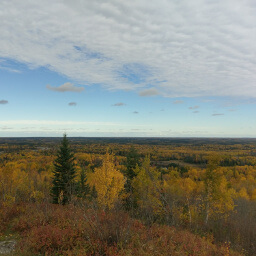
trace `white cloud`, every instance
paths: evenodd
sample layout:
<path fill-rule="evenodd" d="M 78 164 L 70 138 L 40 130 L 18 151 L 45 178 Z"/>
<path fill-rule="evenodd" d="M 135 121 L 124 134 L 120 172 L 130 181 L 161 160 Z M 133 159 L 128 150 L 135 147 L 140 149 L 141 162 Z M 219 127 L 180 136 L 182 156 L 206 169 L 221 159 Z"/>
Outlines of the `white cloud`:
<path fill-rule="evenodd" d="M 0 127 L 1 130 L 10 130 L 14 128 L 3 126 L 5 127 Z"/>
<path fill-rule="evenodd" d="M 65 83 L 64 84 L 59 86 L 60 87 L 54 87 L 50 85 L 46 85 L 46 88 L 53 91 L 62 92 L 68 92 L 66 91 L 73 92 L 82 92 L 84 89 L 85 88 L 76 86 L 73 84 L 69 82 Z"/>
<path fill-rule="evenodd" d="M 254 0 L 224 0 L 208 1 L 198 0 L 188 1 L 184 0 L 176 1 L 156 0 L 152 1 L 140 0 L 131 2 L 114 0 L 105 2 L 98 0 L 93 1 L 67 0 L 62 1 L 56 0 L 34 1 L 2 0 L 0 14 L 0 57 L 27 64 L 31 68 L 46 67 L 84 85 L 103 84 L 107 89 L 142 90 L 152 85 L 162 96 L 175 97 L 232 96 L 256 97 L 255 59 L 256 45 L 256 5 Z"/>

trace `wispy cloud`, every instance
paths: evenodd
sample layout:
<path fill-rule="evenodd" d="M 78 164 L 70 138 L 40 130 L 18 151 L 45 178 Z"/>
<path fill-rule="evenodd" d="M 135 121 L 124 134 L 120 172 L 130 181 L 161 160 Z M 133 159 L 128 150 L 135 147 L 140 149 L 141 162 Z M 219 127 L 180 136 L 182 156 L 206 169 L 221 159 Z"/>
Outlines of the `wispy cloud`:
<path fill-rule="evenodd" d="M 9 72 L 16 73 L 21 73 L 21 70 L 16 69 L 3 66 L 0 65 L 0 69 L 3 70 L 5 70 Z"/>
<path fill-rule="evenodd" d="M 6 100 L 0 100 L 0 104 L 8 104 L 8 101 Z"/>
<path fill-rule="evenodd" d="M 139 92 L 139 95 L 142 96 L 154 96 L 159 94 L 160 93 L 156 90 L 158 89 L 152 88 L 148 89 L 147 89 Z"/>
<path fill-rule="evenodd" d="M 8 127 L 4 126 L 5 127 L 0 127 L 1 130 L 12 130 L 13 128 L 12 127 Z"/>
<path fill-rule="evenodd" d="M 221 116 L 225 114 L 222 113 L 216 113 L 212 114 L 212 116 Z"/>
<path fill-rule="evenodd" d="M 196 114 L 200 112 L 198 111 L 193 111 L 192 113 Z"/>
<path fill-rule="evenodd" d="M 73 84 L 69 82 L 65 83 L 64 84 L 59 86 L 60 87 L 54 87 L 48 84 L 47 86 L 46 84 L 46 88 L 53 91 L 62 92 L 82 92 L 84 89 L 84 87 L 80 87 L 76 86 Z"/>
<path fill-rule="evenodd" d="M 185 102 L 182 100 L 177 100 L 172 103 L 174 104 L 183 104 Z"/>
<path fill-rule="evenodd" d="M 70 106 L 76 106 L 78 104 L 75 102 L 71 102 L 67 104 Z"/>
<path fill-rule="evenodd" d="M 189 109 L 193 110 L 194 109 L 198 109 L 199 107 L 200 106 L 197 105 L 189 107 Z"/>
<path fill-rule="evenodd" d="M 116 103 L 111 106 L 117 106 L 118 107 L 127 105 L 125 103 L 121 102 L 117 103 Z"/>
<path fill-rule="evenodd" d="M 14 73 L 21 73 L 21 70 L 19 70 L 15 68 L 14 68 L 11 66 L 10 65 L 5 59 L 0 59 L 0 70 L 2 70 Z"/>
<path fill-rule="evenodd" d="M 112 136 L 120 136 L 120 128 L 124 132 L 128 134 L 131 129 L 140 129 L 144 131 L 148 131 L 148 125 L 141 123 L 136 124 L 112 122 L 97 122 L 77 121 L 45 120 L 8 120 L 4 121 L 0 120 L 0 128 L 1 134 L 5 135 L 9 134 L 10 135 L 16 134 L 15 136 L 19 135 L 22 136 L 60 136 L 65 132 L 73 136 L 80 134 L 79 136 L 100 136 L 104 136 L 108 134 Z"/>
<path fill-rule="evenodd" d="M 27 64 L 29 68 L 45 67 L 84 85 L 100 84 L 109 89 L 118 89 L 142 91 L 150 85 L 156 89 L 160 95 L 171 97 L 241 96 L 248 97 L 256 94 L 255 79 L 255 71 L 256 67 L 255 56 L 256 45 L 255 40 L 256 8 L 253 1 L 229 0 L 203 1 L 199 0 L 189 1 L 184 0 L 176 1 L 157 0 L 151 1 L 141 0 L 132 2 L 126 1 L 59 1 L 55 0 L 35 1 L 27 1 L 14 0 L 1 2 L 1 9 L 6 11 L 1 13 L 0 29 L 1 33 L 0 48 L 0 57 Z M 51 90 L 64 91 L 53 87 L 49 86 Z M 27 25 L 33 23 L 33 28 Z"/>
<path fill-rule="evenodd" d="M 9 126 L 12 125 L 61 125 L 59 126 L 64 125 L 62 126 L 69 125 L 105 125 L 114 126 L 118 124 L 111 122 L 93 122 L 75 121 L 69 121 L 51 120 L 9 120 L 7 121 L 0 121 L 0 125 L 5 125 Z"/>
<path fill-rule="evenodd" d="M 212 102 L 216 101 L 212 99 L 202 99 L 201 101 L 205 103 Z"/>

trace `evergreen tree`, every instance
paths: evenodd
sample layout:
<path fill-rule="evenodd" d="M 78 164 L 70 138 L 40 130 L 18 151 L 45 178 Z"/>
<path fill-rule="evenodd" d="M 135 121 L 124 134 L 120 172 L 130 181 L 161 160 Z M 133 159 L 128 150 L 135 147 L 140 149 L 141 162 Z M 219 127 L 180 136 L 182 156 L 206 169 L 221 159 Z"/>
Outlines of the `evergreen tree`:
<path fill-rule="evenodd" d="M 124 207 L 128 210 L 130 210 L 132 208 L 136 208 L 136 204 L 135 199 L 133 196 L 133 189 L 131 184 L 133 179 L 135 178 L 137 174 L 135 171 L 136 167 L 140 166 L 140 160 L 139 155 L 137 151 L 132 145 L 127 155 L 125 176 L 126 176 L 127 179 L 124 187 L 127 194 L 126 193 L 126 197 L 124 200 Z"/>
<path fill-rule="evenodd" d="M 90 197 L 91 201 L 95 200 L 97 197 L 97 192 L 95 186 L 96 185 L 93 185 L 90 195 Z"/>
<path fill-rule="evenodd" d="M 57 157 L 54 164 L 54 169 L 53 173 L 54 175 L 52 183 L 53 185 L 51 190 L 51 194 L 53 201 L 54 202 L 52 203 L 65 205 L 66 204 L 71 200 L 71 196 L 74 191 L 74 179 L 76 175 L 75 165 L 74 160 L 74 155 L 71 150 L 66 134 L 64 134 L 60 147 L 57 153 Z"/>
<path fill-rule="evenodd" d="M 78 197 L 80 197 L 84 199 L 86 198 L 89 193 L 90 195 L 90 187 L 87 183 L 87 177 L 86 172 L 84 168 L 82 168 L 80 175 L 80 179 L 78 183 L 78 189 L 77 187 L 78 192 L 77 190 Z"/>
<path fill-rule="evenodd" d="M 127 168 L 125 174 L 128 180 L 132 180 L 136 175 L 136 173 L 134 171 L 136 167 L 136 165 L 140 165 L 140 162 L 139 155 L 136 149 L 132 146 L 129 151 L 127 156 L 126 167 Z"/>

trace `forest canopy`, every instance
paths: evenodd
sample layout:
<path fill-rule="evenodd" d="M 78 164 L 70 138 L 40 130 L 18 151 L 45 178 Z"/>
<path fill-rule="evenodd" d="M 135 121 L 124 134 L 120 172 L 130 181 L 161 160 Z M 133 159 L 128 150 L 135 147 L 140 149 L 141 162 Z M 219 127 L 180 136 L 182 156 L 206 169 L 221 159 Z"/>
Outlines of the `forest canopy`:
<path fill-rule="evenodd" d="M 0 206 L 1 234 L 16 233 L 22 243 L 18 248 L 24 252 L 31 250 L 37 253 L 60 253 L 64 255 L 72 248 L 88 250 L 87 254 L 101 250 L 110 250 L 107 255 L 111 255 L 110 251 L 115 250 L 117 255 L 126 255 L 127 250 L 135 250 L 136 246 L 124 237 L 125 232 L 135 232 L 128 228 L 128 221 L 137 221 L 135 225 L 144 225 L 141 230 L 150 229 L 155 225 L 162 225 L 167 240 L 169 228 L 176 228 L 187 233 L 183 236 L 196 236 L 192 239 L 201 239 L 205 236 L 213 251 L 205 254 L 210 255 L 225 255 L 223 251 L 228 250 L 231 255 L 256 255 L 256 249 L 256 141 L 243 139 L 177 139 L 93 138 L 67 138 L 51 138 L 0 139 Z M 38 248 L 28 241 L 28 235 L 40 240 L 43 234 L 60 232 L 64 236 L 67 227 L 65 221 L 77 227 L 71 232 L 79 232 L 72 239 L 72 245 L 61 246 L 57 243 L 48 245 L 42 244 Z M 80 245 L 78 241 L 85 239 L 81 232 L 88 225 L 111 225 L 105 228 L 116 232 L 118 226 L 122 226 L 123 230 L 114 241 L 103 238 L 104 234 L 92 230 L 87 234 L 96 243 L 101 236 L 101 249 L 91 245 L 86 249 Z M 56 178 L 65 165 L 65 161 L 69 163 L 70 176 L 64 176 L 66 180 L 55 192 L 57 196 L 55 202 L 65 205 L 65 209 L 60 205 L 52 205 L 53 193 L 56 188 Z M 62 208 L 59 221 L 37 223 L 36 219 L 43 219 Z M 77 211 L 77 221 L 83 223 L 81 227 L 70 220 L 69 214 Z M 188 249 L 175 248 L 182 255 Z M 192 242 L 190 250 L 196 251 L 196 243 Z M 156 248 L 158 242 L 152 240 L 152 246 Z M 213 254 L 215 245 L 220 254 Z M 81 222 L 82 215 L 88 223 Z M 66 157 L 63 157 L 66 142 Z M 29 209 L 34 209 L 35 213 L 31 213 Z M 51 243 L 57 238 L 51 237 Z M 200 245 L 209 248 L 209 244 Z M 40 218 L 35 214 L 42 214 Z M 138 241 L 144 236 L 141 234 Z"/>

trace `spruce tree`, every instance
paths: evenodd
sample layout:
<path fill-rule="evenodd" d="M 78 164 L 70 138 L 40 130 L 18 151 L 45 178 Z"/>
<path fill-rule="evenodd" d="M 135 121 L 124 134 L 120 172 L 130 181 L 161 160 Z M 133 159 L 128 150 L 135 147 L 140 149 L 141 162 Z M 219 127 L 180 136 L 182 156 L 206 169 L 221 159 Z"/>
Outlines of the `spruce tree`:
<path fill-rule="evenodd" d="M 134 171 L 136 167 L 136 165 L 140 165 L 140 158 L 138 153 L 136 149 L 132 146 L 129 151 L 127 156 L 126 167 L 127 168 L 125 174 L 127 178 L 127 179 L 131 181 L 136 175 L 136 173 Z"/>
<path fill-rule="evenodd" d="M 94 184 L 90 194 L 90 200 L 92 201 L 96 199 L 97 197 L 97 192 Z"/>
<path fill-rule="evenodd" d="M 140 165 L 140 158 L 138 153 L 136 149 L 132 146 L 129 151 L 127 155 L 126 168 L 125 175 L 127 179 L 124 187 L 127 194 L 127 196 L 124 201 L 124 205 L 127 210 L 129 210 L 132 208 L 136 208 L 136 204 L 135 200 L 133 196 L 133 191 L 132 184 L 131 186 L 132 181 L 136 176 L 137 175 L 135 171 L 136 167 Z"/>
<path fill-rule="evenodd" d="M 72 151 L 71 150 L 66 134 L 64 134 L 60 147 L 57 153 L 57 157 L 54 163 L 54 168 L 53 173 L 54 175 L 52 183 L 53 185 L 51 190 L 51 194 L 53 202 L 53 203 L 57 204 L 61 204 L 64 205 L 70 202 L 72 193 L 74 192 L 74 179 L 76 175 L 76 172 L 74 160 L 74 155 Z"/>
<path fill-rule="evenodd" d="M 84 168 L 82 168 L 80 175 L 80 179 L 77 185 L 78 185 L 77 190 L 77 196 L 83 199 L 85 199 L 90 193 L 90 187 L 87 183 L 87 176 L 86 172 Z"/>

